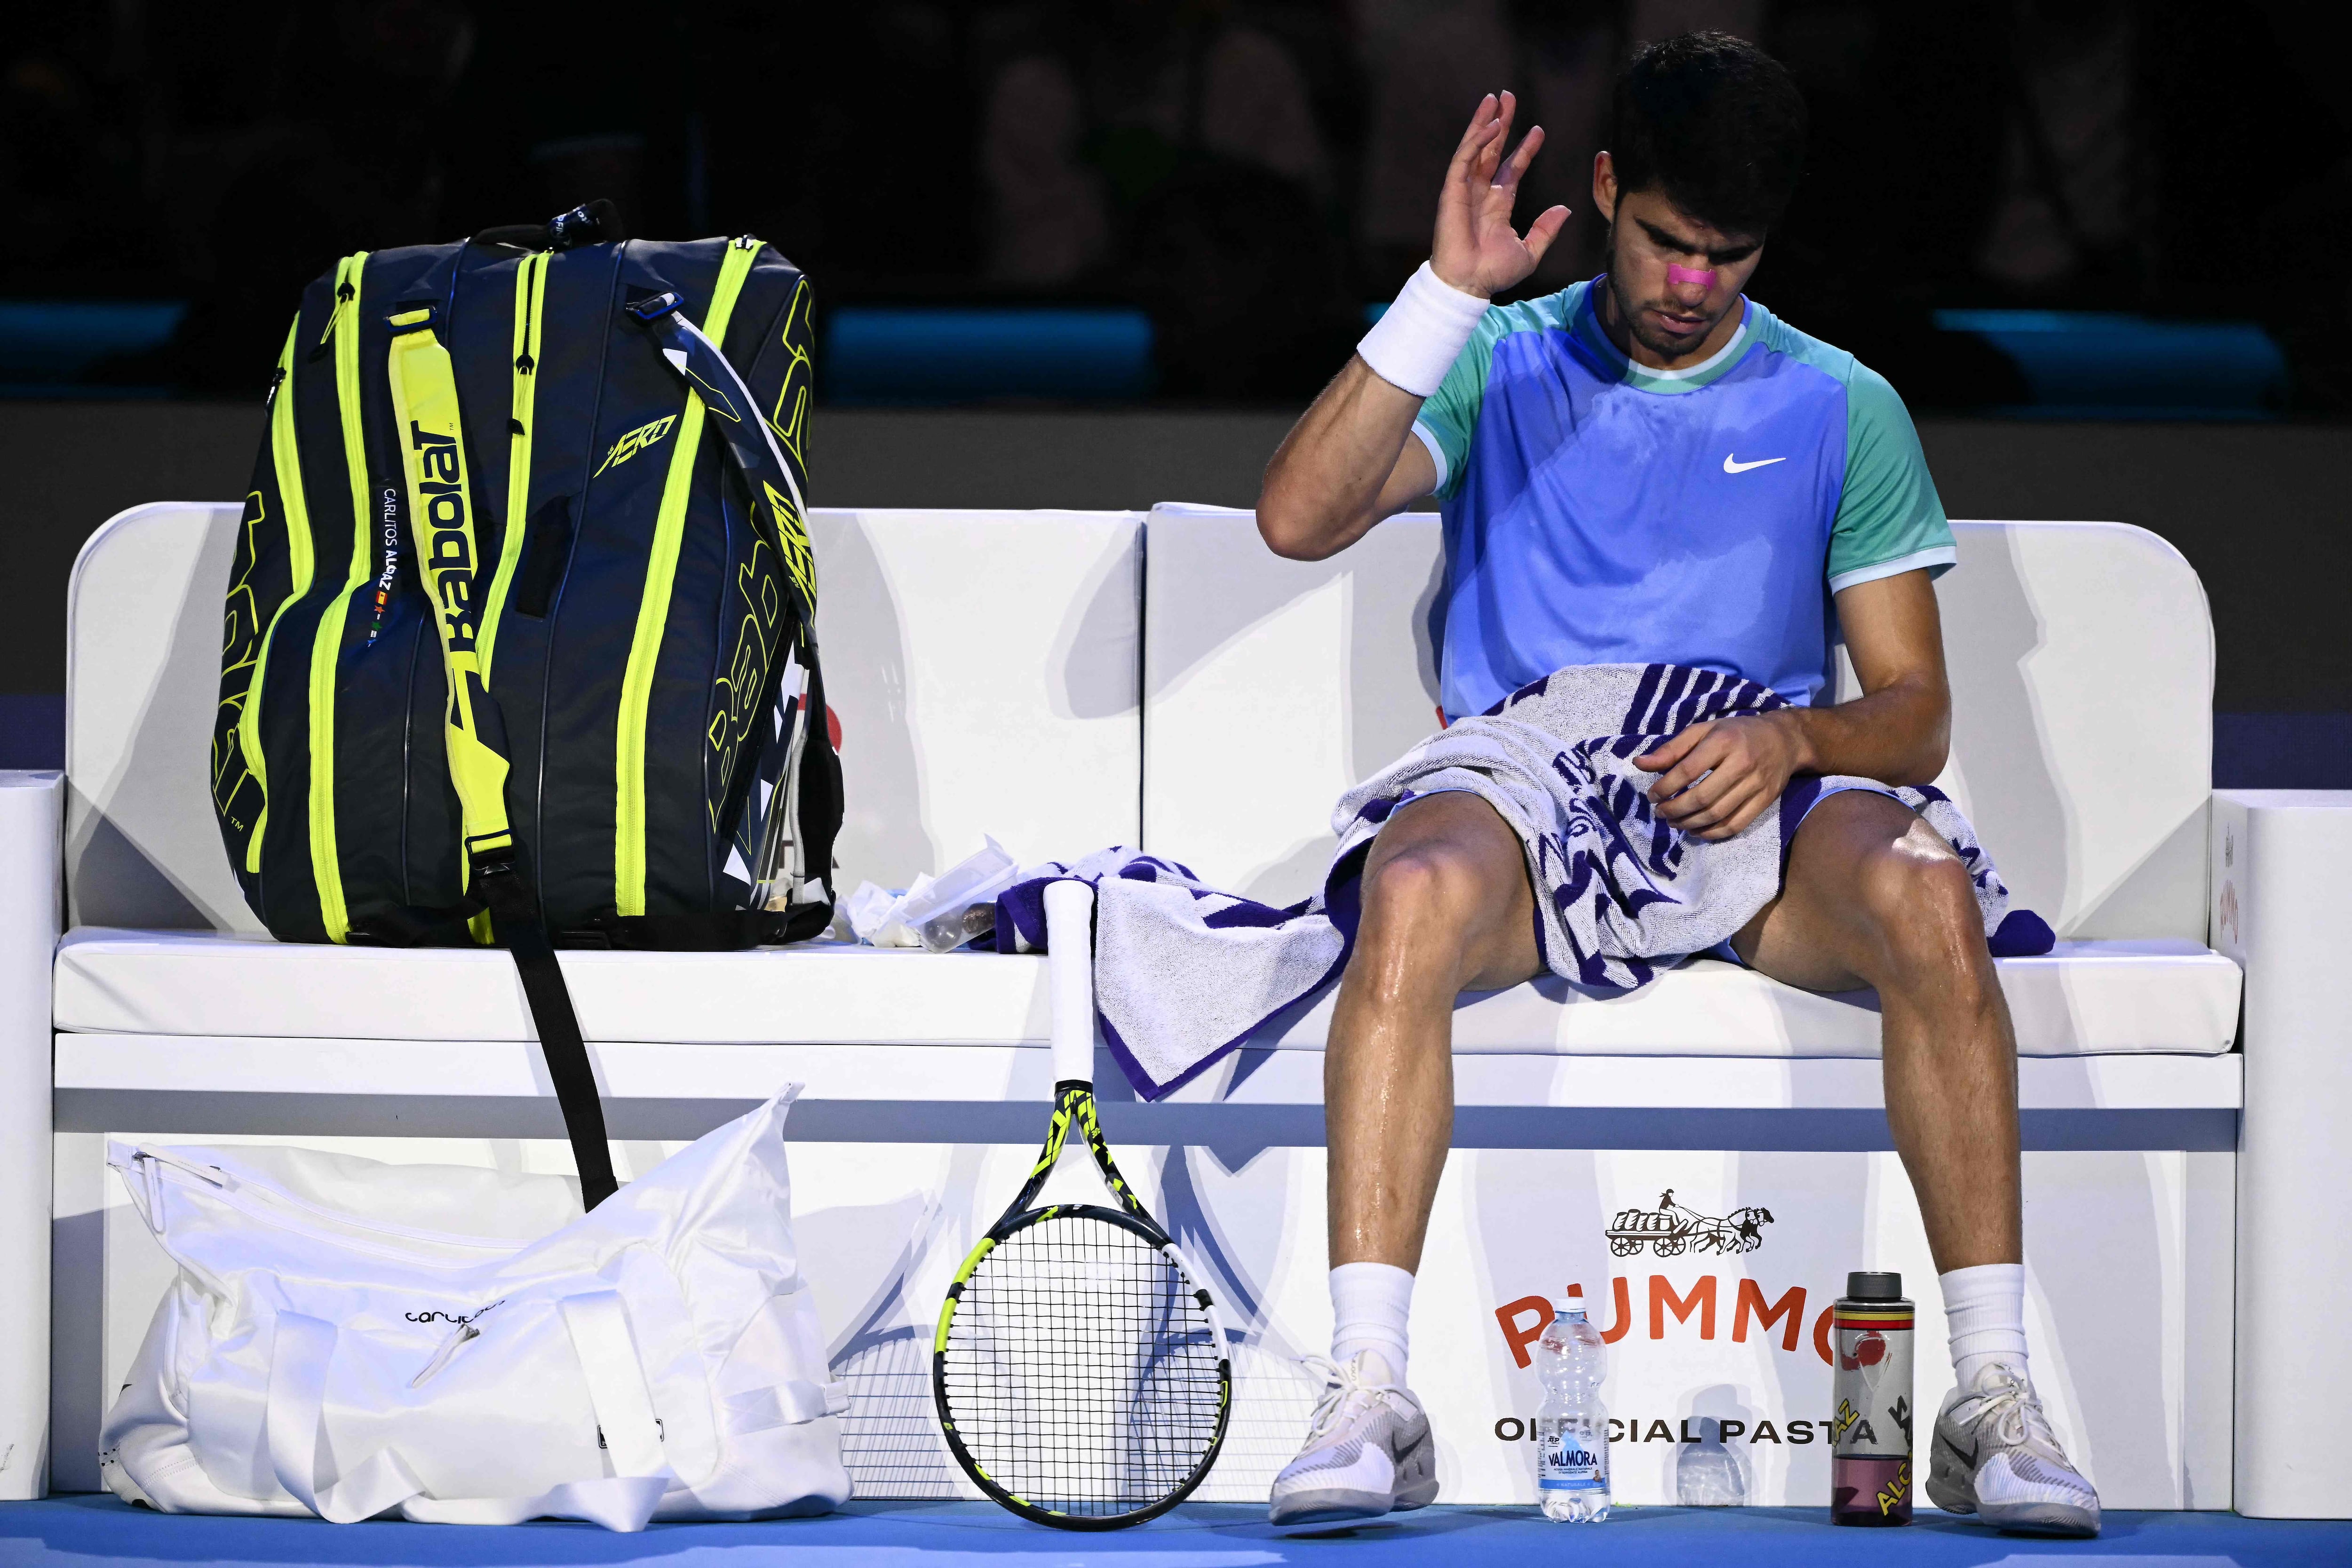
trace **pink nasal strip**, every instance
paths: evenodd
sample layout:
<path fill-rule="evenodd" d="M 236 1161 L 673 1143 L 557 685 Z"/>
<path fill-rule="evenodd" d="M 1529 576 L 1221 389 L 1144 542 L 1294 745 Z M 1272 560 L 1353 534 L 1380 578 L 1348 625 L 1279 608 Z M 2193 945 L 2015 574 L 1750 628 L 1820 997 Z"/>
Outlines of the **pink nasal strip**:
<path fill-rule="evenodd" d="M 1717 278 L 1716 269 L 1693 269 L 1671 263 L 1667 270 L 1670 285 L 1696 285 L 1710 289 L 1714 287 Z"/>

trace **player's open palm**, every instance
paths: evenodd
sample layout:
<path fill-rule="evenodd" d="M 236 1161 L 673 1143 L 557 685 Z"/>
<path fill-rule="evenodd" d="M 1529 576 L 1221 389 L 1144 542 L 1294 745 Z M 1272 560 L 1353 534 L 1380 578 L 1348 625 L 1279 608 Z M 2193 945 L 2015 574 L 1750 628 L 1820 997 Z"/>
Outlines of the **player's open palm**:
<path fill-rule="evenodd" d="M 1541 126 L 1532 128 L 1506 157 L 1517 104 L 1508 91 L 1483 98 L 1452 160 L 1441 192 L 1433 247 L 1432 268 L 1443 282 L 1465 292 L 1489 298 L 1517 284 L 1534 271 L 1570 216 L 1566 205 L 1555 205 L 1536 217 L 1523 237 L 1512 226 L 1512 211 L 1522 177 L 1545 140 Z"/>

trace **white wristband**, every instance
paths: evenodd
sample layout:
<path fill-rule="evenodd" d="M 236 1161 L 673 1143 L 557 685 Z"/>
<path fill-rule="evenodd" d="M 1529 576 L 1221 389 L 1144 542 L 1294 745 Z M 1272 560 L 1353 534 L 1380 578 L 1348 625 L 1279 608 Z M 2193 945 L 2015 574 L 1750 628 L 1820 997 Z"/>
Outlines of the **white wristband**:
<path fill-rule="evenodd" d="M 1424 398 L 1435 393 L 1487 309 L 1489 300 L 1457 289 L 1441 280 L 1424 261 L 1358 346 L 1357 353 L 1378 375 L 1404 391 Z"/>

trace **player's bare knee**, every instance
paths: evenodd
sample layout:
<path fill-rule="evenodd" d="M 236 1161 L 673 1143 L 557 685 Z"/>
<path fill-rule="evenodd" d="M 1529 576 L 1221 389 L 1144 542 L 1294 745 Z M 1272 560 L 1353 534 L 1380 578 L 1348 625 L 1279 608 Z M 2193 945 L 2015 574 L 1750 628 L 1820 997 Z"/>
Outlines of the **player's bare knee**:
<path fill-rule="evenodd" d="M 1859 891 L 1861 905 L 1870 920 L 1885 973 L 1877 980 L 1879 984 L 1916 984 L 1972 994 L 1990 980 L 1980 911 L 1966 865 L 1941 840 L 1927 845 L 1915 835 L 1873 854 L 1864 864 Z"/>
<path fill-rule="evenodd" d="M 1458 954 L 1465 915 L 1478 895 L 1476 873 L 1465 857 L 1440 842 L 1415 845 L 1382 859 L 1367 870 L 1360 890 L 1363 939 L 1406 942 L 1435 960 L 1445 954 Z"/>

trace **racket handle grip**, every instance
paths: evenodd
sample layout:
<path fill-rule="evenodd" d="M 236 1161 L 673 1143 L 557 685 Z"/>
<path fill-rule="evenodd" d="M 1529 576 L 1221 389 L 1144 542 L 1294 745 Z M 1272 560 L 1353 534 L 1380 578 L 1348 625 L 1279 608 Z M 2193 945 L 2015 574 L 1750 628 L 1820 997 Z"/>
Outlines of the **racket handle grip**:
<path fill-rule="evenodd" d="M 1055 1081 L 1091 1082 L 1096 1029 L 1094 999 L 1092 922 L 1095 889 L 1082 882 L 1065 880 L 1048 884 L 1043 896 L 1046 923 L 1052 1064 Z"/>

